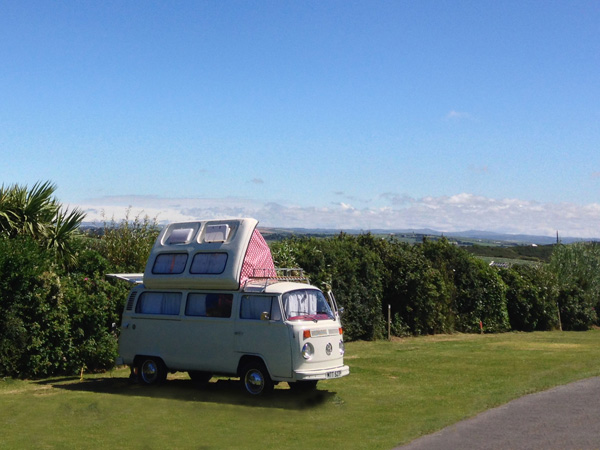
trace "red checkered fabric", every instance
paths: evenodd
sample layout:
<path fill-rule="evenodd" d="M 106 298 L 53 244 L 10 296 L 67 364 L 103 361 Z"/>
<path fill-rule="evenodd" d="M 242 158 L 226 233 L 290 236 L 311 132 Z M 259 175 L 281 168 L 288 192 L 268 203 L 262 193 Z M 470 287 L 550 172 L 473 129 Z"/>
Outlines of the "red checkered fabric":
<path fill-rule="evenodd" d="M 240 282 L 242 286 L 250 277 L 269 277 L 276 276 L 276 273 L 271 253 L 268 245 L 259 231 L 255 229 L 249 243 L 241 270 Z"/>

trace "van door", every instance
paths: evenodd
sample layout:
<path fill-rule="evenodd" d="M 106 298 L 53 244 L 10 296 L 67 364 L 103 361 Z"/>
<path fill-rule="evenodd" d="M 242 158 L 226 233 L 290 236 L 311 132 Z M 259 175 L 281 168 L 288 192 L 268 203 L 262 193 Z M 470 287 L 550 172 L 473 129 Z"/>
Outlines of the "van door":
<path fill-rule="evenodd" d="M 177 352 L 177 358 L 178 367 L 187 370 L 196 370 L 214 373 L 235 374 L 237 367 L 237 361 L 234 349 L 234 322 L 232 314 L 233 293 L 210 293 L 190 292 L 187 297 L 184 320 L 182 320 L 179 333 L 180 345 Z"/>
<path fill-rule="evenodd" d="M 272 377 L 292 378 L 292 361 L 291 332 L 290 327 L 283 322 L 278 298 L 276 296 L 249 294 L 243 294 L 241 298 L 240 310 L 235 326 L 235 335 L 236 351 L 243 354 L 257 355 L 262 357 Z"/>
<path fill-rule="evenodd" d="M 159 356 L 168 367 L 172 366 L 174 353 L 176 353 L 179 341 L 176 339 L 180 324 L 180 314 L 182 299 L 182 292 L 152 291 L 139 290 L 135 289 L 130 295 L 121 330 L 119 342 L 121 354 L 129 364 L 132 364 L 136 355 Z M 142 292 L 138 295 L 134 310 L 133 305 L 136 292 Z"/>

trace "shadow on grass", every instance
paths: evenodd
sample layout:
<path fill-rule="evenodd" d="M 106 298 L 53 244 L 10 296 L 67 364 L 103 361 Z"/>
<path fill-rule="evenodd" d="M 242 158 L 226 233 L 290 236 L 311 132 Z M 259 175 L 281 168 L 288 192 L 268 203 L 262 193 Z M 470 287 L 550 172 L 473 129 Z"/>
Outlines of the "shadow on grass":
<path fill-rule="evenodd" d="M 335 392 L 317 390 L 301 393 L 284 388 L 287 383 L 281 383 L 281 388 L 277 388 L 269 396 L 253 397 L 242 391 L 239 381 L 226 379 L 217 379 L 203 386 L 199 386 L 191 380 L 169 380 L 158 386 L 148 386 L 133 382 L 126 378 L 108 378 L 86 379 L 82 381 L 77 378 L 68 377 L 41 381 L 36 383 L 50 385 L 54 388 L 71 391 L 92 392 L 106 394 L 169 399 L 183 401 L 219 403 L 254 407 L 262 407 L 297 410 L 317 407 L 336 397 Z"/>

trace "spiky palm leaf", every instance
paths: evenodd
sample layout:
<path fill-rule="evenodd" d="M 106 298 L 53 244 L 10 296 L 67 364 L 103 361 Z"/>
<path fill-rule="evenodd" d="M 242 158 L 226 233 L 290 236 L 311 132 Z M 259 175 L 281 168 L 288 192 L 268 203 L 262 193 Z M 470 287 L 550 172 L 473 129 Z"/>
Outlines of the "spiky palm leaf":
<path fill-rule="evenodd" d="M 52 226 L 48 228 L 47 244 L 48 248 L 55 250 L 59 258 L 67 265 L 73 262 L 74 256 L 74 252 L 72 246 L 72 240 L 73 236 L 77 231 L 81 223 L 85 216 L 84 212 L 77 208 L 70 211 L 59 209 L 54 218 Z"/>
<path fill-rule="evenodd" d="M 71 240 L 73 234 L 78 228 L 85 215 L 81 210 L 77 209 L 70 211 L 62 209 L 60 204 L 53 195 L 56 190 L 56 185 L 50 182 L 37 182 L 31 189 L 17 184 L 8 187 L 0 186 L 0 233 L 12 237 L 23 235 L 29 236 L 43 245 L 56 251 L 58 258 L 68 262 L 73 258 Z"/>

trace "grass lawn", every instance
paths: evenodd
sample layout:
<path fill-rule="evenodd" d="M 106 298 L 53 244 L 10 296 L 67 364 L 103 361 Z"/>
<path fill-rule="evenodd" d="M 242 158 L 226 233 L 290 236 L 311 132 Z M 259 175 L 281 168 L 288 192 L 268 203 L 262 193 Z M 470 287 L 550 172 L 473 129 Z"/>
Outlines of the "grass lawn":
<path fill-rule="evenodd" d="M 6 379 L 0 381 L 0 449 L 120 448 L 147 449 L 173 448 L 208 449 L 234 448 L 343 449 L 388 449 L 523 395 L 600 374 L 600 330 L 585 332 L 512 333 L 493 335 L 459 335 L 413 338 L 391 341 L 347 343 L 346 361 L 352 373 L 343 379 L 321 382 L 314 394 L 293 395 L 285 383 L 281 383 L 270 398 L 256 399 L 247 397 L 232 380 L 214 379 L 206 389 L 196 388 L 185 374 L 173 374 L 163 386 L 147 387 L 129 384 L 128 370 L 122 369 L 99 375 L 86 375 L 81 382 L 79 377 L 29 381 Z"/>

